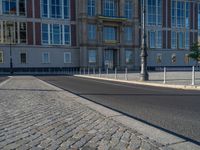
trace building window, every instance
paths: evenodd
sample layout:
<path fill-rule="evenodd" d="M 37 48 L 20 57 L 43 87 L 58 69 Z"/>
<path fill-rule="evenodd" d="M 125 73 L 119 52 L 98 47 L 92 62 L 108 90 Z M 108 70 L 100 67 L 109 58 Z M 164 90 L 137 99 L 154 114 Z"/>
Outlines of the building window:
<path fill-rule="evenodd" d="M 2 10 L 3 14 L 9 14 L 16 15 L 25 16 L 26 14 L 26 0 L 2 0 Z"/>
<path fill-rule="evenodd" d="M 128 64 L 133 64 L 133 58 L 134 60 L 133 55 L 133 51 L 131 50 L 125 50 L 125 63 Z"/>
<path fill-rule="evenodd" d="M 20 57 L 21 64 L 26 64 L 27 62 L 27 58 L 26 53 L 22 53 L 21 52 Z"/>
<path fill-rule="evenodd" d="M 116 41 L 117 39 L 117 35 L 116 31 L 117 31 L 116 27 L 104 27 L 103 33 L 104 37 L 104 40 L 107 41 Z"/>
<path fill-rule="evenodd" d="M 47 18 L 48 16 L 48 9 L 49 11 L 48 7 L 49 3 L 48 2 L 50 1 L 46 0 L 41 0 L 41 7 L 42 17 Z"/>
<path fill-rule="evenodd" d="M 0 63 L 3 63 L 3 51 L 0 51 Z"/>
<path fill-rule="evenodd" d="M 184 36 L 184 32 L 179 32 L 178 35 L 178 48 L 181 49 L 185 48 L 184 43 L 185 45 L 185 41 L 183 40 L 185 40 Z"/>
<path fill-rule="evenodd" d="M 150 48 L 156 48 L 156 32 L 154 31 L 150 31 L 149 34 L 149 44 Z"/>
<path fill-rule="evenodd" d="M 172 49 L 176 49 L 177 47 L 177 33 L 173 31 L 171 33 L 171 47 Z"/>
<path fill-rule="evenodd" d="M 156 40 L 156 47 L 158 48 L 162 48 L 162 31 L 157 31 Z"/>
<path fill-rule="evenodd" d="M 171 59 L 171 61 L 174 65 L 176 62 L 176 54 L 172 54 Z"/>
<path fill-rule="evenodd" d="M 64 44 L 66 45 L 70 45 L 71 41 L 71 37 L 70 34 L 71 36 L 70 31 L 70 26 L 66 25 L 64 25 Z"/>
<path fill-rule="evenodd" d="M 125 17 L 128 19 L 132 19 L 133 15 L 133 5 L 132 0 L 126 0 L 125 3 L 125 10 L 124 8 L 125 12 Z"/>
<path fill-rule="evenodd" d="M 185 54 L 184 58 L 184 62 L 185 64 L 189 64 L 190 59 L 188 54 Z"/>
<path fill-rule="evenodd" d="M 19 15 L 21 16 L 25 16 L 26 14 L 26 0 L 19 0 Z"/>
<path fill-rule="evenodd" d="M 61 35 L 62 30 L 61 32 L 62 28 L 62 26 L 58 24 L 52 24 L 54 25 L 50 25 L 50 30 L 51 30 L 50 34 L 51 32 L 50 36 L 51 34 L 52 44 L 57 45 L 61 45 L 62 41 L 61 38 L 62 40 L 62 33 Z"/>
<path fill-rule="evenodd" d="M 95 0 L 87 0 L 87 10 L 88 16 L 95 16 Z"/>
<path fill-rule="evenodd" d="M 71 52 L 64 52 L 64 63 L 71 63 Z"/>
<path fill-rule="evenodd" d="M 150 48 L 162 48 L 162 31 L 149 31 L 149 44 Z"/>
<path fill-rule="evenodd" d="M 89 24 L 88 27 L 88 40 L 95 40 L 96 38 L 96 26 L 92 24 Z"/>
<path fill-rule="evenodd" d="M 187 31 L 185 33 L 185 48 L 188 49 L 190 48 L 190 33 L 191 32 Z"/>
<path fill-rule="evenodd" d="M 19 29 L 20 31 L 20 43 L 26 43 L 27 41 L 27 36 L 26 38 L 27 34 L 26 31 L 27 33 L 26 24 L 27 23 L 20 23 Z"/>
<path fill-rule="evenodd" d="M 49 40 L 48 33 L 48 24 L 42 24 L 42 43 L 44 44 L 48 44 Z"/>
<path fill-rule="evenodd" d="M 13 44 L 26 44 L 27 42 L 27 24 L 23 22 L 9 22 L 3 21 L 2 24 L 3 25 L 2 30 L 3 28 L 1 35 L 0 33 L 1 38 L 0 38 L 2 41 L 2 43 L 9 44 L 11 42 Z"/>
<path fill-rule="evenodd" d="M 185 20 L 186 28 L 189 29 L 190 27 L 190 2 L 186 2 L 186 16 Z"/>
<path fill-rule="evenodd" d="M 66 25 L 54 24 L 42 24 L 42 44 L 57 45 L 69 45 L 71 43 L 71 39 L 70 26 Z"/>
<path fill-rule="evenodd" d="M 16 0 L 2 0 L 2 6 L 3 14 L 12 14 L 16 15 L 17 13 L 17 5 Z"/>
<path fill-rule="evenodd" d="M 126 27 L 125 30 L 124 34 L 124 38 L 126 43 L 132 43 L 133 39 L 133 32 L 132 27 Z"/>
<path fill-rule="evenodd" d="M 97 53 L 96 55 L 96 50 L 88 50 L 88 62 L 91 63 L 96 63 L 96 57 Z"/>
<path fill-rule="evenodd" d="M 156 62 L 157 64 L 161 64 L 162 62 L 162 54 L 157 54 L 156 58 Z"/>
<path fill-rule="evenodd" d="M 50 9 L 51 7 L 50 12 L 50 16 L 53 18 L 62 18 L 62 4 L 61 0 L 50 0 Z"/>
<path fill-rule="evenodd" d="M 147 6 L 148 4 L 147 9 L 147 19 L 148 25 L 162 25 L 162 1 L 160 0 L 147 0 Z"/>
<path fill-rule="evenodd" d="M 172 21 L 172 27 L 176 27 L 181 28 L 185 27 L 189 29 L 190 25 L 190 2 L 186 2 L 182 1 L 172 0 L 172 7 L 171 11 L 172 15 L 171 17 Z"/>
<path fill-rule="evenodd" d="M 70 0 L 41 0 L 41 17 L 48 18 L 56 18 L 69 19 L 70 13 Z"/>
<path fill-rule="evenodd" d="M 70 0 L 63 0 L 64 6 L 63 5 L 64 9 L 64 19 L 69 19 L 70 17 Z"/>
<path fill-rule="evenodd" d="M 50 63 L 50 56 L 49 52 L 43 52 L 42 55 L 42 63 L 44 63 L 45 64 Z"/>
<path fill-rule="evenodd" d="M 103 0 L 103 12 L 104 16 L 113 17 L 117 16 L 117 1 L 115 0 Z"/>

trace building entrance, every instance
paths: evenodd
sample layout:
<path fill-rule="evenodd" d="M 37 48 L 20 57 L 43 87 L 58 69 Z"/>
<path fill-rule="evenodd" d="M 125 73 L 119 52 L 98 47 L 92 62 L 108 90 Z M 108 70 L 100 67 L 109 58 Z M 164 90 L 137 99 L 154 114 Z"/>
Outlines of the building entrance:
<path fill-rule="evenodd" d="M 117 65 L 117 50 L 111 49 L 106 49 L 104 52 L 104 67 L 110 69 L 114 69 Z"/>

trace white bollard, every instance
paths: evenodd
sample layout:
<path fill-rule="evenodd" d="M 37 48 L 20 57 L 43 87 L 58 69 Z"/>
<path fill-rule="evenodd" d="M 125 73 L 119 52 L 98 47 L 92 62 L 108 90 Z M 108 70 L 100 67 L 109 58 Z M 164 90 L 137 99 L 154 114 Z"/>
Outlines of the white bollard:
<path fill-rule="evenodd" d="M 107 78 L 108 78 L 109 72 L 107 67 L 107 72 L 106 70 L 107 74 Z"/>
<path fill-rule="evenodd" d="M 95 68 L 93 68 L 93 75 L 95 75 Z"/>
<path fill-rule="evenodd" d="M 164 67 L 164 79 L 163 84 L 166 84 L 166 67 Z"/>
<path fill-rule="evenodd" d="M 99 68 L 99 79 L 101 76 L 101 68 Z"/>
<path fill-rule="evenodd" d="M 88 68 L 88 75 L 90 75 L 90 68 Z"/>
<path fill-rule="evenodd" d="M 83 73 L 85 76 L 86 71 L 85 73 L 85 68 L 83 68 Z"/>
<path fill-rule="evenodd" d="M 117 79 L 117 68 L 115 68 L 115 79 Z"/>
<path fill-rule="evenodd" d="M 128 80 L 128 70 L 129 69 L 125 68 L 125 80 Z"/>
<path fill-rule="evenodd" d="M 193 66 L 192 69 L 192 85 L 195 85 L 195 66 Z"/>

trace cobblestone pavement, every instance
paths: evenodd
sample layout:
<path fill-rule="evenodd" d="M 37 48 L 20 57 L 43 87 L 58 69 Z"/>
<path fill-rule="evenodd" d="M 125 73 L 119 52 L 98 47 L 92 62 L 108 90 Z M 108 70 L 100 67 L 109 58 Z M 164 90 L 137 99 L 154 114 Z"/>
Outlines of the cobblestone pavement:
<path fill-rule="evenodd" d="M 24 77 L 13 77 L 5 84 L 0 87 L 0 149 L 17 149 L 21 150 L 32 149 L 36 150 L 45 149 L 56 149 L 60 150 L 67 149 L 79 149 L 90 150 L 97 149 L 104 150 L 111 149 L 115 150 L 119 149 L 123 150 L 127 149 L 131 150 L 142 149 L 146 150 L 169 149 L 165 146 L 144 136 L 136 131 L 132 130 L 117 122 L 100 114 L 94 110 L 77 102 L 71 98 L 64 96 L 59 92 L 63 91 L 56 90 L 50 86 L 48 86 L 37 79 L 33 77 Z"/>

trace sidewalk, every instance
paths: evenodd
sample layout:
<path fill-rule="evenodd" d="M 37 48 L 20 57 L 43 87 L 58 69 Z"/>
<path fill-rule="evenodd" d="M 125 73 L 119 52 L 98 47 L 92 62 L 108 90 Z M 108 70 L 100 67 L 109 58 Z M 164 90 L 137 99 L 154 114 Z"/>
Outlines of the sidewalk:
<path fill-rule="evenodd" d="M 1 83 L 0 84 L 0 149 L 17 149 L 21 150 L 30 149 L 79 149 L 90 150 L 97 149 L 104 150 L 108 149 L 123 150 L 129 149 L 130 150 L 140 149 L 147 150 L 153 149 L 154 150 L 161 149 L 165 150 L 178 149 L 186 150 L 187 149 L 199 149 L 199 146 L 193 144 L 182 139 L 141 123 L 135 120 L 86 100 L 48 84 L 34 77 L 23 76 L 19 77 L 13 77 Z"/>
<path fill-rule="evenodd" d="M 192 72 L 188 71 L 171 71 L 166 73 L 165 84 L 164 83 L 164 73 L 162 72 L 149 72 L 149 81 L 143 82 L 141 82 L 139 78 L 141 74 L 137 73 L 133 73 L 133 72 L 127 74 L 127 75 L 123 72 L 117 73 L 117 75 L 114 74 L 116 73 L 110 72 L 108 73 L 110 74 L 102 73 L 99 75 L 97 71 L 96 74 L 93 74 L 93 72 L 89 74 L 86 73 L 85 75 L 74 75 L 76 76 L 89 78 L 106 80 L 122 82 L 138 84 L 143 85 L 155 86 L 160 87 L 164 87 L 180 89 L 195 90 L 200 90 L 200 71 L 196 71 L 195 74 L 195 85 L 192 85 Z"/>

